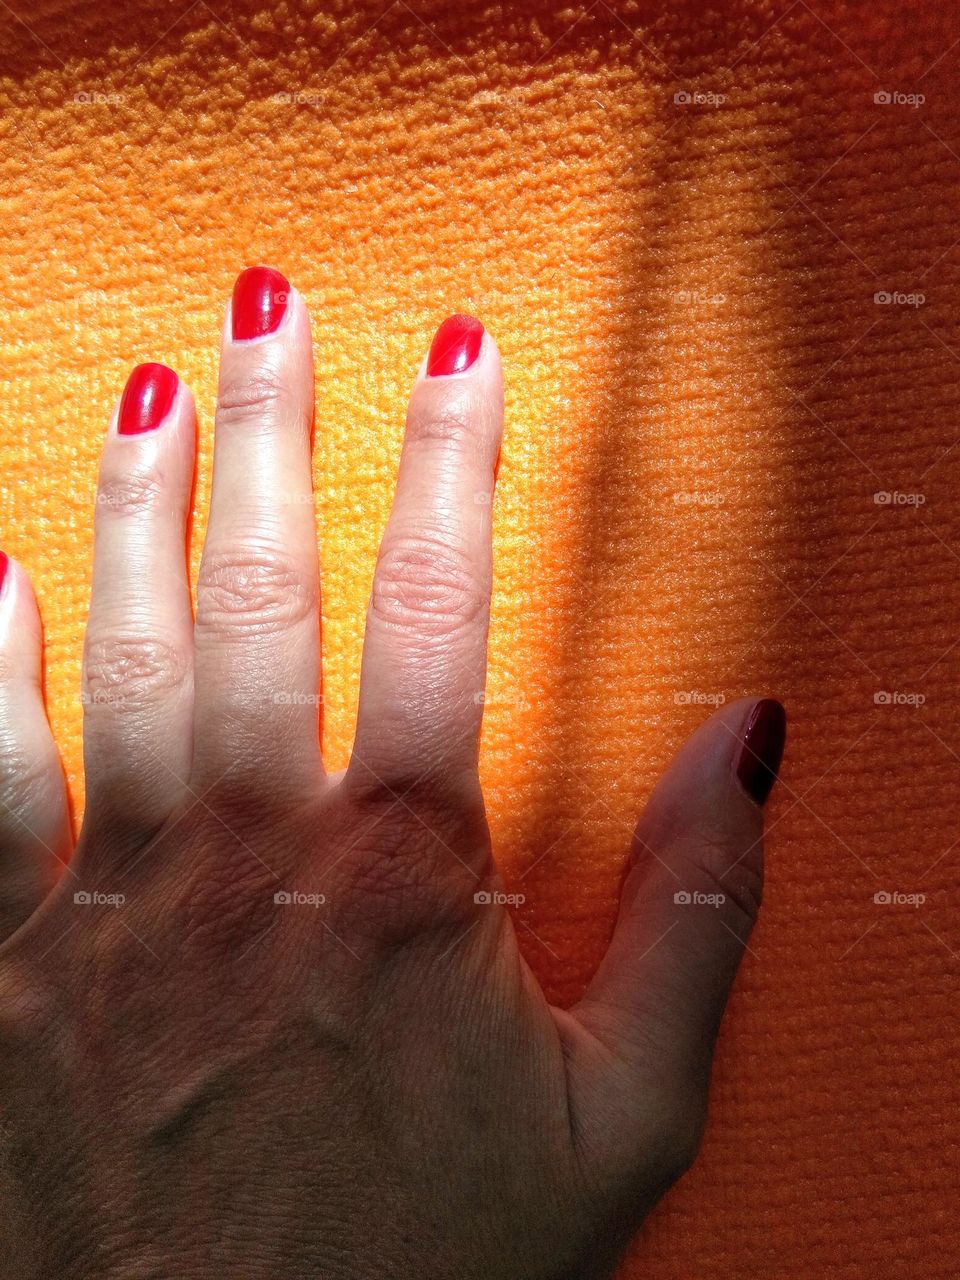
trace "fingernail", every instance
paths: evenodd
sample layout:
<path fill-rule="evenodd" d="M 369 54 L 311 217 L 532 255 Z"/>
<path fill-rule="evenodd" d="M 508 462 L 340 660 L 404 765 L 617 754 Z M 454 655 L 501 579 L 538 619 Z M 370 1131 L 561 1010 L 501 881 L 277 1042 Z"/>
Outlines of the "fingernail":
<path fill-rule="evenodd" d="M 234 339 L 249 339 L 263 336 L 275 332 L 284 316 L 291 287 L 282 273 L 268 267 L 256 266 L 244 270 L 236 280 L 232 297 L 232 335 Z"/>
<path fill-rule="evenodd" d="M 450 317 L 441 324 L 432 342 L 427 361 L 427 375 L 434 376 L 460 373 L 470 368 L 479 355 L 484 329 L 480 322 L 467 315 L 458 314 Z"/>
<path fill-rule="evenodd" d="M 7 575 L 9 563 L 9 558 L 7 554 L 1 551 L 0 552 L 0 591 L 2 591 Z"/>
<path fill-rule="evenodd" d="M 760 806 L 764 804 L 776 780 L 783 753 L 786 733 L 786 715 L 784 707 L 776 700 L 764 699 L 755 706 L 749 717 L 743 733 L 743 741 L 736 771 L 740 783 L 749 796 Z"/>
<path fill-rule="evenodd" d="M 177 376 L 170 368 L 158 363 L 145 363 L 134 368 L 128 379 L 121 399 L 117 428 L 119 434 L 132 435 L 144 433 L 158 427 L 171 409 L 176 394 L 179 381 Z"/>

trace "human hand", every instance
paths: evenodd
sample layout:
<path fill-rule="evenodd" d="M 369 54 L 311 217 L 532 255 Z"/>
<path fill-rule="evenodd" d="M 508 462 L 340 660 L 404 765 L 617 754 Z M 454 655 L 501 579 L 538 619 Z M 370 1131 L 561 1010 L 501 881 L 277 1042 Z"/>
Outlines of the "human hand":
<path fill-rule="evenodd" d="M 319 610 L 310 453 L 314 377 L 305 304 L 278 273 L 257 267 L 239 277 L 223 332 L 211 509 L 193 621 L 184 562 L 194 460 L 195 415 L 190 391 L 162 365 L 133 373 L 106 439 L 97 505 L 95 570 L 84 670 L 86 810 L 78 848 L 55 886 L 52 871 L 71 854 L 65 795 L 40 693 L 40 623 L 24 570 L 9 561 L 0 593 L 0 912 L 7 938 L 0 952 L 0 1274 L 30 1280 L 302 1279 L 555 1280 L 608 1275 L 633 1229 L 694 1156 L 701 1134 L 714 1036 L 760 898 L 762 806 L 778 768 L 785 728 L 780 704 L 752 699 L 727 705 L 696 731 L 655 791 L 639 824 L 613 942 L 582 1002 L 566 1012 L 549 1006 L 520 955 L 492 861 L 477 768 L 491 570 L 490 511 L 503 415 L 500 358 L 491 336 L 463 317 L 443 324 L 413 388 L 395 503 L 379 556 L 367 625 L 355 751 L 343 777 L 326 777 L 318 748 Z"/>

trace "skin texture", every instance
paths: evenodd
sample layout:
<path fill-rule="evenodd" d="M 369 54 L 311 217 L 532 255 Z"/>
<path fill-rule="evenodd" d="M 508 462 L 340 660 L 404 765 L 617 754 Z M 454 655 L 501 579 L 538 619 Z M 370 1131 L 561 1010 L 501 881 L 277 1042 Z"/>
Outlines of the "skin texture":
<path fill-rule="evenodd" d="M 96 564 L 84 667 L 87 808 L 77 850 L 52 890 L 52 874 L 71 854 L 66 802 L 39 690 L 40 627 L 28 582 L 12 561 L 0 598 L 0 730 L 15 742 L 0 828 L 0 902 L 8 938 L 0 950 L 1 1274 L 27 1278 L 293 1277 L 554 1280 L 607 1275 L 647 1210 L 692 1161 L 702 1131 L 713 1039 L 760 898 L 762 813 L 739 782 L 755 698 L 727 705 L 696 732 L 652 795 L 627 860 L 620 917 L 610 949 L 584 999 L 570 1011 L 550 1007 L 521 958 L 492 858 L 477 770 L 491 574 L 490 510 L 504 409 L 500 358 L 489 333 L 468 369 L 431 378 L 422 365 L 412 394 L 394 507 L 382 543 L 368 613 L 357 738 L 346 774 L 327 778 L 318 746 L 319 592 L 309 466 L 313 392 L 309 318 L 294 288 L 275 332 L 236 341 L 228 309 L 223 331 L 211 510 L 193 620 L 183 555 L 196 434 L 192 397 L 181 383 L 167 417 L 153 430 L 120 435 L 115 414 L 104 449 L 96 523 Z"/>

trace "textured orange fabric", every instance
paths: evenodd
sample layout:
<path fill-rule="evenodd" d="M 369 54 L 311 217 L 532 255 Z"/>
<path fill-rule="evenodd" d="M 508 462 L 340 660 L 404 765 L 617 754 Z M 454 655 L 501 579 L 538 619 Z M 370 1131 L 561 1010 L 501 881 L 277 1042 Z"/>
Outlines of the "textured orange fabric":
<path fill-rule="evenodd" d="M 709 1134 L 701 1162 L 651 1218 L 624 1271 L 639 1278 L 946 1277 L 958 1274 L 957 855 L 960 453 L 957 446 L 960 120 L 956 7 L 798 0 L 701 6 L 595 2 L 451 5 L 428 1 L 43 4 L 2 6 L 1 493 L 2 544 L 32 572 L 46 619 L 50 706 L 78 806 L 81 788 L 79 665 L 90 568 L 92 502 L 102 430 L 130 365 L 146 358 L 167 361 L 194 385 L 203 419 L 193 563 L 207 506 L 218 324 L 236 270 L 260 260 L 286 271 L 312 307 L 318 357 L 316 482 L 325 594 L 326 750 L 341 765 L 351 741 L 365 597 L 394 482 L 407 389 L 436 324 L 452 309 L 476 312 L 499 340 L 507 372 L 508 421 L 495 516 L 497 566 L 483 768 L 498 856 L 523 904 L 517 915 L 524 950 L 556 1000 L 576 998 L 608 938 L 629 831 L 650 785 L 711 698 L 774 692 L 787 702 L 792 729 L 782 783 L 770 807 L 768 897 L 721 1038 Z M 922 906 L 874 903 L 877 891 L 925 894 Z"/>

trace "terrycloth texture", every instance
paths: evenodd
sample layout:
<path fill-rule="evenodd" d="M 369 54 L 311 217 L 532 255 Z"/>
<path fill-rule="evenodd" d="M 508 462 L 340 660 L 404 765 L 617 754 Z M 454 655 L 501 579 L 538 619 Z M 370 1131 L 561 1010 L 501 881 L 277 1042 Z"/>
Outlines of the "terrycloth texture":
<path fill-rule="evenodd" d="M 567 1003 L 582 989 L 608 937 L 629 830 L 651 784 L 711 697 L 774 692 L 789 706 L 791 735 L 782 783 L 770 808 L 767 901 L 722 1034 L 704 1157 L 650 1221 L 624 1274 L 650 1278 L 955 1277 L 958 1268 L 957 867 L 960 569 L 958 98 L 959 23 L 953 6 L 732 3 L 714 8 L 578 1 L 558 10 L 540 0 L 468 7 L 423 0 L 365 3 L 15 3 L 22 21 L 0 6 L 2 45 L 2 544 L 33 573 L 47 624 L 50 706 L 76 798 L 81 794 L 78 677 L 90 568 L 92 505 L 101 432 L 131 364 L 166 360 L 194 385 L 203 419 L 194 562 L 207 508 L 218 324 L 236 270 L 259 260 L 282 268 L 312 307 L 318 357 L 316 482 L 323 572 L 328 756 L 342 765 L 351 739 L 364 604 L 393 485 L 408 387 L 436 324 L 452 309 L 476 312 L 498 339 L 507 369 L 508 421 L 495 518 L 497 567 L 483 769 L 498 854 L 523 905 L 517 915 L 523 947 L 553 997 Z M 874 904 L 879 890 L 926 894 L 922 907 Z M 874 302 L 877 292 L 926 295 L 923 304 Z M 874 700 L 879 692 L 923 695 L 924 706 Z M 876 493 L 921 494 L 926 501 L 875 503 Z"/>

